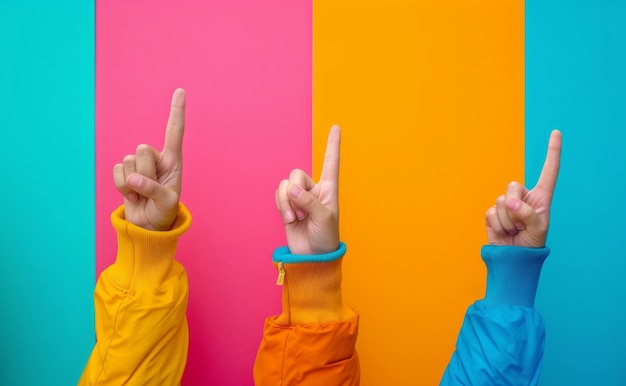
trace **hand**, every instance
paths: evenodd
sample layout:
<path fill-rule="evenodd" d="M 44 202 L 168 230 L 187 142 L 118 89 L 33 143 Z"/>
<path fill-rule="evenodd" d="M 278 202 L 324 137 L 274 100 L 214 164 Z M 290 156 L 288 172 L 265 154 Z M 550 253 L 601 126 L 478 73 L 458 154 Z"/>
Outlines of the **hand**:
<path fill-rule="evenodd" d="M 505 246 L 515 246 L 541 248 L 545 246 L 550 218 L 550 207 L 559 171 L 562 140 L 560 131 L 554 130 L 551 134 L 546 157 L 542 171 L 537 185 L 530 191 L 520 184 L 516 182 L 509 183 L 506 194 L 498 197 L 495 206 L 489 208 L 486 214 L 486 223 L 489 244 Z"/>
<path fill-rule="evenodd" d="M 177 216 L 182 180 L 182 146 L 184 127 L 185 93 L 183 89 L 176 89 L 172 97 L 171 108 L 166 130 L 164 149 L 160 153 L 152 147 L 144 144 L 137 146 L 136 155 L 126 155 L 121 163 L 114 165 L 113 170 L 114 183 L 118 191 L 124 196 L 125 214 L 126 220 L 136 225 L 149 230 L 164 231 L 169 229 Z"/>
<path fill-rule="evenodd" d="M 292 254 L 321 254 L 335 251 L 339 246 L 339 225 L 338 188 L 340 149 L 340 130 L 339 126 L 332 126 L 328 138 L 321 178 L 317 185 L 304 171 L 296 169 L 291 172 L 289 178 L 281 181 L 275 195 L 277 208 L 283 218 L 288 246 Z"/>

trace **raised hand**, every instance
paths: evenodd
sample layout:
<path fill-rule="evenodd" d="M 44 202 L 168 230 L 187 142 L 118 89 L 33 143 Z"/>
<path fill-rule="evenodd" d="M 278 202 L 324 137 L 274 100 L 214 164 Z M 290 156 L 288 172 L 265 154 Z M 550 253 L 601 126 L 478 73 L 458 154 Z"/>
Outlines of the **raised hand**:
<path fill-rule="evenodd" d="M 562 142 L 562 137 L 560 131 L 554 130 L 551 134 L 546 157 L 541 174 L 536 186 L 530 191 L 518 182 L 509 183 L 506 194 L 499 196 L 496 201 L 496 205 L 488 209 L 486 216 L 486 224 L 489 244 L 508 246 L 515 246 L 540 248 L 545 246 L 550 218 L 550 207 L 559 171 Z"/>
<path fill-rule="evenodd" d="M 122 163 L 114 164 L 113 171 L 114 182 L 118 191 L 124 196 L 125 212 L 125 218 L 130 222 L 145 229 L 161 231 L 168 230 L 175 219 L 177 215 L 182 182 L 182 147 L 184 128 L 185 100 L 185 93 L 183 89 L 176 89 L 173 94 L 169 118 L 167 123 L 164 148 L 160 153 L 149 145 L 142 144 L 137 147 L 136 154 L 125 155 Z"/>
<path fill-rule="evenodd" d="M 339 126 L 333 126 L 329 133 L 321 178 L 317 184 L 303 171 L 295 168 L 290 174 L 289 178 L 281 181 L 275 194 L 276 205 L 283 218 L 288 246 L 292 254 L 322 254 L 337 250 L 339 243 L 339 223 L 338 188 L 340 149 L 340 130 Z"/>

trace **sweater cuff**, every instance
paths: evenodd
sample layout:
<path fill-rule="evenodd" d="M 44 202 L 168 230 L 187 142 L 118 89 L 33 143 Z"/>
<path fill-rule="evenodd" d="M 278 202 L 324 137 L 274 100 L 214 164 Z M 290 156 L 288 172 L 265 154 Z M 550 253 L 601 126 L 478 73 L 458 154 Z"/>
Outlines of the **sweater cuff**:
<path fill-rule="evenodd" d="M 332 252 L 321 254 L 304 255 L 300 254 L 292 254 L 287 246 L 279 247 L 275 250 L 272 256 L 272 262 L 277 263 L 291 264 L 294 263 L 313 263 L 332 262 L 344 256 L 347 250 L 346 244 L 340 241 L 338 249 Z"/>
<path fill-rule="evenodd" d="M 353 311 L 343 306 L 341 286 L 342 278 L 342 258 L 346 251 L 345 243 L 340 243 L 339 249 L 331 253 L 314 255 L 298 255 L 290 254 L 287 247 L 278 248 L 273 255 L 273 261 L 279 272 L 279 281 L 283 286 L 283 313 L 276 319 L 280 324 L 301 325 L 312 323 L 317 324 L 344 320 L 354 315 Z"/>
<path fill-rule="evenodd" d="M 159 288 L 161 284 L 169 278 L 176 251 L 178 238 L 189 228 L 191 221 L 190 211 L 180 202 L 178 214 L 169 231 L 154 231 L 148 230 L 131 223 L 125 219 L 124 205 L 114 211 L 111 216 L 111 221 L 117 233 L 118 241 L 118 251 L 115 263 L 106 270 L 107 277 L 121 288 L 132 293 L 144 289 L 150 289 Z"/>
<path fill-rule="evenodd" d="M 488 269 L 486 293 L 484 303 L 488 305 L 506 304 L 527 307 L 533 307 L 537 288 L 542 266 L 550 251 L 548 247 L 540 248 L 534 248 L 488 245 L 482 246 L 481 255 Z"/>

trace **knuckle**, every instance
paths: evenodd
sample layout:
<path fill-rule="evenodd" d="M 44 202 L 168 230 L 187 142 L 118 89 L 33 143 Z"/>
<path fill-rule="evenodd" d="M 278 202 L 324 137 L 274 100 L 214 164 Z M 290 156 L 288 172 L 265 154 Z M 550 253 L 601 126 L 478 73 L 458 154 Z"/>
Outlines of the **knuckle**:
<path fill-rule="evenodd" d="M 291 171 L 289 175 L 289 180 L 299 180 L 303 178 L 306 173 L 301 169 L 296 168 Z"/>
<path fill-rule="evenodd" d="M 508 183 L 507 188 L 510 189 L 515 189 L 522 185 L 518 182 L 516 181 L 512 181 Z"/>
<path fill-rule="evenodd" d="M 288 181 L 286 180 L 282 180 L 279 184 L 279 185 L 276 191 L 276 195 L 277 199 L 284 200 L 286 199 L 286 194 L 288 183 Z"/>
<path fill-rule="evenodd" d="M 127 164 L 134 163 L 136 159 L 135 155 L 129 154 L 125 156 L 124 156 L 123 160 L 123 164 Z"/>
<path fill-rule="evenodd" d="M 136 154 L 145 154 L 150 153 L 151 149 L 151 148 L 149 145 L 145 144 L 139 144 L 136 148 Z"/>

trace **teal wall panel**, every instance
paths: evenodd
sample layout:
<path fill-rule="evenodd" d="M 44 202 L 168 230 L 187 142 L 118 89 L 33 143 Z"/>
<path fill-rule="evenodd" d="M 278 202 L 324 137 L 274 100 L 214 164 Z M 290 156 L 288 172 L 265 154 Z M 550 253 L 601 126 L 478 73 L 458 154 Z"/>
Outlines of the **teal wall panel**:
<path fill-rule="evenodd" d="M 0 253 L 4 276 L 0 284 L 0 385 L 75 385 L 94 342 L 93 307 L 92 297 L 94 282 L 94 3 L 87 1 L 5 1 L 0 4 L 0 108 L 2 120 L 0 198 L 3 205 L 1 220 Z"/>
<path fill-rule="evenodd" d="M 546 318 L 547 332 L 545 359 L 540 385 L 599 385 L 608 386 L 626 385 L 626 369 L 623 352 L 626 341 L 626 279 L 626 201 L 623 197 L 626 184 L 626 1 L 577 1 L 534 0 L 526 2 L 526 180 L 531 185 L 537 180 L 549 131 L 556 127 L 563 132 L 562 168 L 553 207 L 551 228 L 548 243 L 553 252 L 544 266 L 536 305 Z"/>

